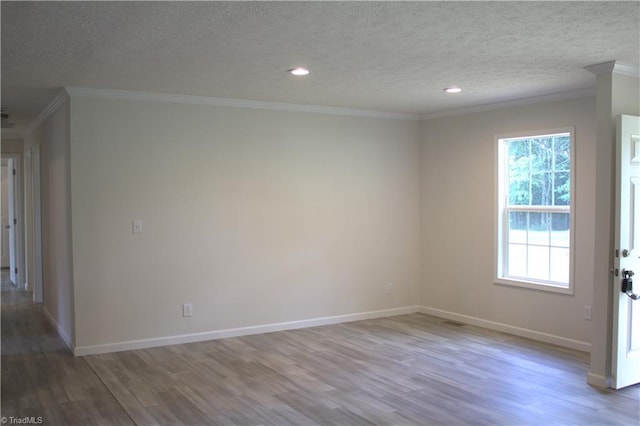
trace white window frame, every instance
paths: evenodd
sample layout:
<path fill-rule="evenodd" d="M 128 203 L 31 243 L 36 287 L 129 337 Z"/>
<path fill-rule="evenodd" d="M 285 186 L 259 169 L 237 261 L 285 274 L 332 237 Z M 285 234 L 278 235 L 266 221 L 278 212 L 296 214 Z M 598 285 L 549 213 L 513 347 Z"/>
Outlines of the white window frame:
<path fill-rule="evenodd" d="M 575 201 L 576 197 L 575 186 L 575 127 L 566 127 L 561 128 L 518 132 L 496 135 L 495 140 L 496 158 L 495 191 L 495 242 L 494 279 L 496 284 L 513 286 L 551 292 L 574 295 L 575 235 Z M 506 161 L 505 145 L 503 140 L 508 139 L 531 137 L 543 137 L 561 133 L 570 133 L 570 190 L 569 213 L 570 226 L 569 273 L 569 284 L 563 284 L 550 281 L 516 277 L 510 277 L 506 274 L 508 258 L 508 211 L 546 212 L 566 212 L 566 208 L 559 206 L 510 206 L 507 211 L 508 191 L 505 184 L 509 166 Z"/>

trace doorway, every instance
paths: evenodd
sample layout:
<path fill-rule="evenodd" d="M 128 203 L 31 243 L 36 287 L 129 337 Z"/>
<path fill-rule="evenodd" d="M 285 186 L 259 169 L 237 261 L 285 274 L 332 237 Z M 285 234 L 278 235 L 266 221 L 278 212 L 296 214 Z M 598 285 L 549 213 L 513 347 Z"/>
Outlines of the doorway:
<path fill-rule="evenodd" d="M 613 388 L 618 389 L 640 383 L 640 288 L 639 284 L 633 285 L 633 275 L 640 271 L 640 231 L 637 224 L 640 218 L 640 117 L 625 115 L 617 117 L 616 138 L 616 208 L 615 227 L 616 255 L 613 260 L 615 274 L 613 290 L 612 371 L 611 375 Z"/>
<path fill-rule="evenodd" d="M 0 244 L 2 268 L 2 304 L 33 303 L 33 296 L 26 284 L 26 277 L 24 265 L 24 237 L 22 185 L 22 154 L 2 154 L 0 165 L 2 170 L 0 178 L 0 203 L 2 234 L 2 244 Z"/>
<path fill-rule="evenodd" d="M 10 249 L 9 240 L 9 226 L 8 191 L 8 159 L 2 159 L 0 181 L 1 185 L 0 190 L 1 201 L 0 202 L 1 206 L 0 223 L 2 230 L 2 242 L 0 248 L 1 267 L 3 272 L 8 272 L 10 265 L 10 260 L 9 253 Z"/>

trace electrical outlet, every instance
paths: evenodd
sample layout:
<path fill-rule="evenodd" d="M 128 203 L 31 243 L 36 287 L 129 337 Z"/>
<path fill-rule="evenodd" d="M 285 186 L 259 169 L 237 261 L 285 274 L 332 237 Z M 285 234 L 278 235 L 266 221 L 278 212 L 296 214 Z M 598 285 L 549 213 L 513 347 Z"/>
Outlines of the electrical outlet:
<path fill-rule="evenodd" d="M 592 307 L 590 306 L 584 306 L 584 320 L 592 320 Z"/>
<path fill-rule="evenodd" d="M 192 315 L 192 304 L 190 303 L 185 303 L 187 304 L 183 304 L 183 317 L 191 317 Z"/>
<path fill-rule="evenodd" d="M 393 291 L 393 283 L 387 283 L 387 295 L 392 295 Z"/>

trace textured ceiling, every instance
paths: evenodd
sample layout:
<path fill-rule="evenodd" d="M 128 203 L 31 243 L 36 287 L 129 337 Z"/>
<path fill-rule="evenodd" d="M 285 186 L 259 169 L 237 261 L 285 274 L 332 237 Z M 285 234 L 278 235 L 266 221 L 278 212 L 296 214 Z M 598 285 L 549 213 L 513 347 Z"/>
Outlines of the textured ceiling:
<path fill-rule="evenodd" d="M 593 87 L 596 78 L 583 67 L 612 60 L 637 68 L 640 61 L 640 2 L 38 2 L 1 2 L 1 47 L 2 107 L 7 108 L 12 120 L 24 125 L 34 119 L 65 86 L 75 86 L 306 104 L 422 114 Z M 307 78 L 293 77 L 284 71 L 295 66 L 307 66 L 313 71 Z M 454 96 L 443 93 L 441 88 L 454 84 L 464 87 L 464 93 Z"/>

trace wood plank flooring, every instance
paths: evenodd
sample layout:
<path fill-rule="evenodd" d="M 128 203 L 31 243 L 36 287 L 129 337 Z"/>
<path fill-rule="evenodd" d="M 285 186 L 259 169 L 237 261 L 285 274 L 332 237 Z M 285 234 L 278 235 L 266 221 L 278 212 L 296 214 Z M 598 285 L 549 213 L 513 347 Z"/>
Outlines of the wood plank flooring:
<path fill-rule="evenodd" d="M 470 326 L 457 326 L 427 315 L 415 314 L 305 329 L 110 354 L 73 358 L 44 318 L 38 306 L 2 305 L 2 417 L 41 416 L 44 424 L 155 425 L 318 425 L 467 425 L 640 425 L 640 386 L 617 391 L 600 391 L 585 384 L 589 355 Z"/>
<path fill-rule="evenodd" d="M 10 273 L 8 268 L 2 268 L 0 273 L 1 279 L 1 286 L 2 296 L 0 302 L 4 305 L 27 305 L 33 303 L 33 293 L 17 287 L 10 279 Z"/>

